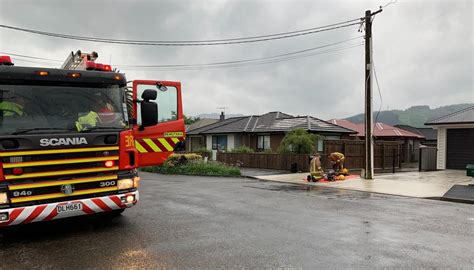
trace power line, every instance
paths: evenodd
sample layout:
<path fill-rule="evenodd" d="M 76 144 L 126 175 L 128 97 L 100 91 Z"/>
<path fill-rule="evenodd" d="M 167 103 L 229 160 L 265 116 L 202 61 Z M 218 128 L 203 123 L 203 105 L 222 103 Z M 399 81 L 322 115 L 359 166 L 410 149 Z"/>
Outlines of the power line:
<path fill-rule="evenodd" d="M 396 2 L 399 0 L 391 0 L 391 1 L 382 6 L 380 6 L 380 9 L 382 9 L 392 4 L 398 3 Z"/>
<path fill-rule="evenodd" d="M 67 39 L 101 43 L 135 45 L 164 46 L 194 46 L 217 45 L 224 45 L 248 43 L 262 42 L 266 41 L 290 38 L 323 32 L 348 27 L 355 25 L 359 25 L 361 18 L 355 19 L 333 24 L 301 30 L 287 32 L 274 34 L 257 36 L 226 39 L 203 40 L 189 41 L 157 41 L 139 40 L 119 39 L 101 38 L 81 36 L 49 32 L 29 29 L 6 25 L 0 24 L 0 28 L 2 28 L 29 33 L 52 37 Z"/>
<path fill-rule="evenodd" d="M 352 41 L 360 38 L 363 36 L 358 36 L 352 38 L 332 43 L 297 51 L 265 57 L 239 60 L 218 62 L 199 64 L 178 64 L 156 65 L 131 65 L 119 64 L 113 65 L 125 70 L 151 69 L 170 70 L 190 70 L 206 68 L 225 67 L 233 67 L 264 64 L 274 63 L 291 60 L 298 58 L 306 57 L 349 49 L 361 46 L 364 43 L 350 44 L 348 46 L 342 47 L 334 48 L 316 53 L 310 54 L 310 52 Z M 43 61 L 64 62 L 56 59 L 45 58 L 6 52 L 0 52 L 2 54 L 4 54 L 33 60 L 16 59 L 20 61 L 35 63 Z"/>
<path fill-rule="evenodd" d="M 382 96 L 379 84 L 375 67 L 374 62 L 372 59 L 372 63 L 374 74 L 375 79 L 379 95 L 380 99 L 380 102 L 379 109 L 376 115 L 375 122 L 376 123 L 377 123 L 379 115 L 381 111 L 383 102 Z"/>
<path fill-rule="evenodd" d="M 298 55 L 289 57 L 285 57 L 274 59 L 269 59 L 261 61 L 256 61 L 240 63 L 223 65 L 218 65 L 206 66 L 200 65 L 183 67 L 165 68 L 156 67 L 154 68 L 144 68 L 146 69 L 171 70 L 175 71 L 188 70 L 195 70 L 211 68 L 229 68 L 233 67 L 254 66 L 266 64 L 276 63 L 293 60 L 295 59 L 320 55 L 335 52 L 341 51 L 363 46 L 364 42 L 359 44 L 355 44 L 350 46 L 327 50 L 316 53 L 302 55 Z M 121 68 L 121 70 L 144 70 L 137 68 Z"/>
<path fill-rule="evenodd" d="M 54 59 L 45 58 L 39 57 L 29 56 L 20 54 L 16 54 L 7 52 L 0 52 L 0 54 L 3 54 L 13 56 L 25 58 L 40 60 L 50 61 L 59 62 L 65 62 L 60 60 Z"/>
<path fill-rule="evenodd" d="M 164 65 L 123 65 L 117 64 L 115 65 L 121 67 L 144 68 L 170 68 L 179 67 L 177 68 L 183 67 L 206 66 L 221 65 L 234 64 L 239 63 L 256 61 L 270 59 L 299 54 L 316 50 L 340 44 L 361 38 L 363 36 L 358 36 L 352 38 L 332 43 L 320 46 L 302 50 L 267 57 L 239 60 L 232 61 L 218 62 L 202 64 L 186 64 Z"/>
<path fill-rule="evenodd" d="M 153 70 L 151 69 L 159 70 L 182 71 L 190 70 L 194 70 L 216 68 L 230 68 L 234 67 L 255 66 L 283 62 L 292 60 L 302 58 L 325 54 L 347 50 L 363 46 L 365 44 L 363 43 L 353 44 L 348 46 L 331 49 L 309 54 L 308 53 L 301 55 L 296 55 L 277 58 L 273 58 L 277 56 L 274 56 L 265 58 L 261 58 L 246 62 L 242 62 L 223 65 L 211 65 L 207 64 L 197 65 L 190 65 L 175 67 L 163 67 L 155 66 L 146 68 L 144 67 L 126 67 L 123 65 L 114 65 L 121 68 L 119 69 L 123 70 Z M 37 64 L 41 64 L 45 63 L 50 65 L 53 63 L 47 63 L 41 60 L 34 60 L 16 59 L 19 61 Z M 46 59 L 49 60 L 54 60 L 52 59 Z"/>
<path fill-rule="evenodd" d="M 316 27 L 300 30 L 293 31 L 274 34 L 262 35 L 256 36 L 225 39 L 201 40 L 200 41 L 196 40 L 171 41 L 164 41 L 142 40 L 118 39 L 103 38 L 89 37 L 81 37 L 83 38 L 99 40 L 104 41 L 112 41 L 135 42 L 139 42 L 162 43 L 196 43 L 217 42 L 221 42 L 241 40 L 253 39 L 270 37 L 284 35 L 292 34 L 311 31 L 330 27 L 362 20 L 362 18 L 358 18 L 349 20 L 337 23 Z M 40 34 L 54 34 L 49 32 L 40 31 L 5 25 L 0 25 L 0 27 L 21 31 Z M 58 35 L 80 37 L 80 36 L 69 35 L 63 34 L 56 34 Z"/>

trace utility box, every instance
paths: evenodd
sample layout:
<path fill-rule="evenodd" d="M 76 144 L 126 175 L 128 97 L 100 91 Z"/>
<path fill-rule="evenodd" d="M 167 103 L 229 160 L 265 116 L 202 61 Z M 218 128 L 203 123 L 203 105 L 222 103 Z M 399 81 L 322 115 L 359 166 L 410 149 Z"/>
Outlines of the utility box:
<path fill-rule="evenodd" d="M 435 171 L 437 168 L 436 164 L 437 156 L 437 149 L 436 147 L 428 146 L 420 146 L 419 153 L 419 171 Z"/>
<path fill-rule="evenodd" d="M 469 176 L 474 177 L 474 164 L 468 164 L 466 167 L 466 175 Z"/>

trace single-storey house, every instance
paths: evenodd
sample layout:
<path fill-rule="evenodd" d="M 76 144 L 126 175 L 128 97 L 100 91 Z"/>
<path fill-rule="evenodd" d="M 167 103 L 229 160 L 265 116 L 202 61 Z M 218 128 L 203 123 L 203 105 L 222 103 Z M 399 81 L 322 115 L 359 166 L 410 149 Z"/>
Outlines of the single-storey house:
<path fill-rule="evenodd" d="M 189 138 L 191 137 L 187 136 L 187 140 L 185 140 L 185 145 L 186 143 L 185 149 L 188 151 L 193 151 L 198 150 L 198 149 L 203 147 L 204 141 L 203 143 L 203 138 L 199 137 L 195 137 Z M 187 135 L 189 131 L 198 129 L 208 125 L 210 125 L 220 121 L 219 119 L 200 119 L 194 123 L 186 126 L 186 133 Z"/>
<path fill-rule="evenodd" d="M 474 164 L 474 106 L 472 106 L 467 108 L 428 122 L 424 124 L 432 126 L 437 130 L 437 145 L 438 149 L 437 156 L 437 169 L 465 169 L 467 164 Z"/>
<path fill-rule="evenodd" d="M 402 129 L 383 123 L 375 123 L 373 132 L 374 140 L 387 141 L 399 141 L 402 145 L 402 162 L 417 162 L 419 158 L 419 150 L 420 142 L 424 140 L 424 136 L 420 134 L 413 133 L 409 131 Z M 365 137 L 365 124 L 361 123 L 357 124 L 344 119 L 332 119 L 328 122 L 350 129 L 357 131 L 358 132 L 349 136 L 358 139 L 363 140 Z"/>
<path fill-rule="evenodd" d="M 206 126 L 187 131 L 188 151 L 192 151 L 202 147 L 215 151 L 222 150 L 222 151 L 229 150 L 242 146 L 246 146 L 258 151 L 264 151 L 269 150 L 276 151 L 286 133 L 295 129 L 302 128 L 310 132 L 324 136 L 325 139 L 340 139 L 356 132 L 352 130 L 333 124 L 311 116 L 294 116 L 280 112 L 271 112 L 261 115 L 254 115 L 228 118 Z M 318 140 L 317 147 L 318 151 L 323 151 L 323 142 Z"/>

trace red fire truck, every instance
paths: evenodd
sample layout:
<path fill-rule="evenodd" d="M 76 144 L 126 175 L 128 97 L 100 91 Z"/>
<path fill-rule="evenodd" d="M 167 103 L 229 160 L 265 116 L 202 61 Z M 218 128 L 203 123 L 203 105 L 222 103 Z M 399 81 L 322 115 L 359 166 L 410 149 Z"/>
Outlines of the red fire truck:
<path fill-rule="evenodd" d="M 9 56 L 0 56 L 0 227 L 112 211 L 119 213 L 136 204 L 139 198 L 138 188 L 140 179 L 137 173 L 138 167 L 162 164 L 172 152 L 183 145 L 184 127 L 180 82 L 149 80 L 138 80 L 128 83 L 123 73 L 113 71 L 110 65 L 96 63 L 97 53 L 83 53 L 79 51 L 70 54 L 60 69 L 14 66 Z"/>

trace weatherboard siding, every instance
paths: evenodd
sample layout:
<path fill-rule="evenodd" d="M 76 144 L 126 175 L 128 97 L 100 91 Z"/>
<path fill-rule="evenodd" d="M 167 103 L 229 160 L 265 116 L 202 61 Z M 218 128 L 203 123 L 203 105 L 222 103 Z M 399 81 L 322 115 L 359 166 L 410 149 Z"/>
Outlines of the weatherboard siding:
<path fill-rule="evenodd" d="M 444 127 L 437 127 L 438 133 L 437 131 L 438 142 L 437 140 L 438 145 L 437 160 L 437 169 L 442 170 L 446 168 L 446 128 Z"/>

